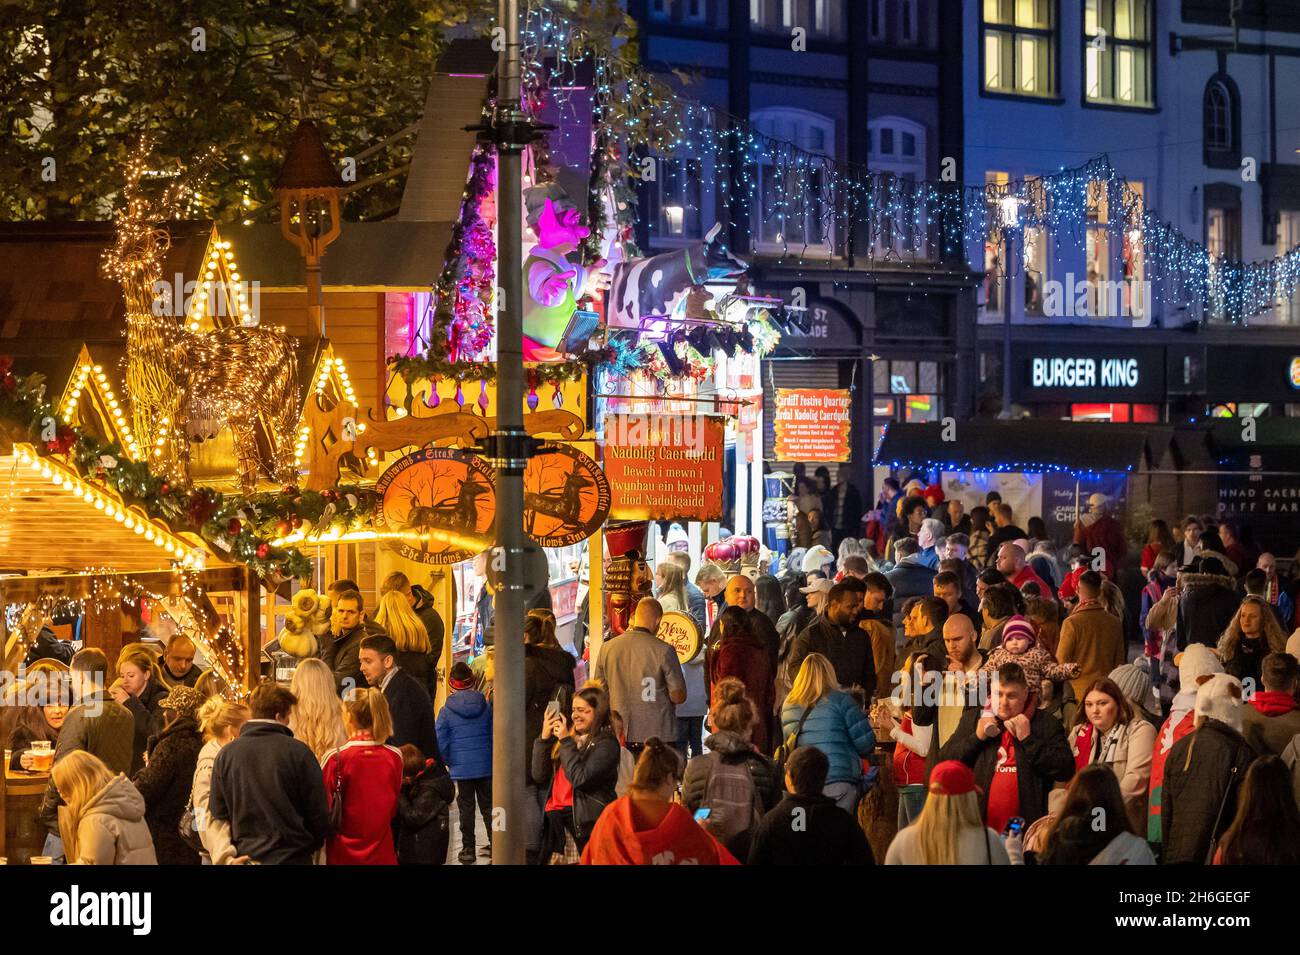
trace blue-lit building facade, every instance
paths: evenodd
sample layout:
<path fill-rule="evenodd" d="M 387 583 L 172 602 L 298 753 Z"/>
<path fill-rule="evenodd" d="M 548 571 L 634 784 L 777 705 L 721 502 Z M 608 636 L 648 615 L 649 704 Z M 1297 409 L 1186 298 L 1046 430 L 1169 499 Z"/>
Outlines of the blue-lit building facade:
<path fill-rule="evenodd" d="M 752 263 L 753 292 L 791 303 L 781 345 L 766 366 L 767 402 L 776 387 L 853 388 L 851 464 L 856 481 L 863 480 L 874 437 L 892 421 L 932 421 L 974 414 L 976 295 L 982 277 L 970 268 L 960 243 L 946 243 L 926 207 L 910 208 L 906 228 L 926 231 L 925 237 L 896 235 L 878 222 L 837 214 L 842 202 L 814 175 L 799 183 L 805 197 L 796 211 L 769 202 L 780 189 L 764 167 L 745 169 L 751 201 L 723 204 L 715 184 L 738 169 L 714 157 L 686 155 L 664 160 L 657 181 L 641 185 L 641 246 L 658 252 L 699 238 L 720 221 L 732 251 Z M 939 180 L 945 157 L 962 156 L 963 119 L 961 22 L 941 15 L 940 0 L 628 0 L 627 8 L 638 23 L 643 63 L 681 92 L 716 109 L 719 116 L 838 163 L 843 168 L 891 174 L 905 181 Z M 764 459 L 773 461 L 769 424 Z"/>
<path fill-rule="evenodd" d="M 1105 153 L 1150 210 L 1215 255 L 1231 261 L 1268 261 L 1300 244 L 1300 131 L 1292 120 L 1300 87 L 1300 3 L 1243 0 L 1234 15 L 1231 0 L 969 0 L 962 5 L 964 138 L 962 170 L 966 185 L 977 186 L 1049 174 Z M 1012 229 L 1012 253 L 993 235 L 968 243 L 972 267 L 986 274 L 978 295 L 978 405 L 985 414 L 1001 411 L 1004 318 L 1009 301 L 1012 330 L 1012 412 L 1040 417 L 1178 424 L 1207 417 L 1300 415 L 1300 295 L 1278 293 L 1263 310 L 1246 308 L 1233 286 L 1195 301 L 1172 293 L 1165 276 L 1149 266 L 1139 234 L 1108 228 L 1115 196 L 1099 181 L 1074 230 Z M 1008 296 L 1002 260 L 1011 262 Z"/>

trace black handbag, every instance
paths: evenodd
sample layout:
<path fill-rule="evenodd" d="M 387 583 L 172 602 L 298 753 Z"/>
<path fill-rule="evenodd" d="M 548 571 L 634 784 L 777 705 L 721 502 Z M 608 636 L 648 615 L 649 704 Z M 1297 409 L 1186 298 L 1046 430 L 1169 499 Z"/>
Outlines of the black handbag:
<path fill-rule="evenodd" d="M 206 849 L 202 842 L 193 805 L 193 797 L 192 793 L 185 809 L 178 822 L 178 833 L 182 841 L 190 848 L 200 854 L 206 853 Z"/>
<path fill-rule="evenodd" d="M 341 749 L 335 753 L 336 770 L 332 788 L 332 795 L 329 821 L 331 833 L 336 835 L 341 832 L 343 816 L 343 780 L 341 764 L 342 760 L 342 753 Z"/>

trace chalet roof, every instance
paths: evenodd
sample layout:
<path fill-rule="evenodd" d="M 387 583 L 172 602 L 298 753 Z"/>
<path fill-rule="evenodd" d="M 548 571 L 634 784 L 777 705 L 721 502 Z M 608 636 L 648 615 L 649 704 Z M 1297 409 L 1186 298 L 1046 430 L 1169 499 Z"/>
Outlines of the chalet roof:
<path fill-rule="evenodd" d="M 445 251 L 451 235 L 451 221 L 403 221 L 390 219 L 376 222 L 346 222 L 337 240 L 331 244 L 321 260 L 323 286 L 398 290 L 428 290 L 441 273 Z M 231 240 L 238 252 L 242 277 L 260 282 L 262 289 L 305 288 L 304 262 L 297 250 L 282 237 L 277 223 L 225 227 L 222 234 Z M 467 168 L 467 152 L 462 163 Z"/>
<path fill-rule="evenodd" d="M 302 120 L 294 133 L 274 186 L 278 190 L 333 188 L 342 189 L 344 184 L 328 153 L 318 128 L 309 120 Z"/>
<path fill-rule="evenodd" d="M 101 253 L 114 242 L 112 222 L 26 222 L 0 224 L 0 354 L 11 355 L 23 369 L 44 373 L 53 386 L 60 388 L 72 373 L 83 342 L 100 346 L 120 346 L 124 343 L 125 311 L 120 285 L 100 272 Z M 176 222 L 168 225 L 173 242 L 164 262 L 163 275 L 197 276 L 213 226 L 205 222 Z"/>

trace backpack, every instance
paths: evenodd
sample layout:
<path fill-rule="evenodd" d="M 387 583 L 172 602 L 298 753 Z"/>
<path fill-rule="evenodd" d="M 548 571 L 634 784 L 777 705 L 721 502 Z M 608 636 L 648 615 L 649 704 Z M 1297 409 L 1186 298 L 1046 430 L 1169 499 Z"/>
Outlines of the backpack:
<path fill-rule="evenodd" d="M 751 830 L 763 816 L 747 757 L 727 761 L 717 750 L 708 754 L 712 768 L 700 808 L 710 809 L 709 816 L 701 823 L 714 837 L 724 844 L 740 833 Z"/>

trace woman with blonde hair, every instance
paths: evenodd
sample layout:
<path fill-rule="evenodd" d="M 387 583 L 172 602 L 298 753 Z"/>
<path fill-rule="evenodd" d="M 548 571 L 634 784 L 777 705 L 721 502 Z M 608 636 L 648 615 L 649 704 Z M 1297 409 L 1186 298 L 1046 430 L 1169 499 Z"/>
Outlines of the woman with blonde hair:
<path fill-rule="evenodd" d="M 145 802 L 138 790 L 123 774 L 115 776 L 99 758 L 83 750 L 73 750 L 57 762 L 52 769 L 52 781 L 65 804 L 58 809 L 60 833 L 68 864 L 109 865 L 156 865 L 157 861 L 150 831 L 144 819 Z"/>
<path fill-rule="evenodd" d="M 243 703 L 225 701 L 222 697 L 215 695 L 206 699 L 199 708 L 197 716 L 198 724 L 205 742 L 200 752 L 192 780 L 191 801 L 195 829 L 204 848 L 202 859 L 204 864 L 229 864 L 236 858 L 229 822 L 217 820 L 208 816 L 208 803 L 213 766 L 220 749 L 237 737 L 242 727 L 251 717 L 251 709 Z"/>
<path fill-rule="evenodd" d="M 978 793 L 973 772 L 970 767 L 956 760 L 939 762 L 931 772 L 926 801 L 919 817 L 914 823 L 899 831 L 887 850 L 885 865 L 1010 865 L 1003 841 L 995 831 L 986 827 L 981 818 Z"/>
<path fill-rule="evenodd" d="M 1261 673 L 1262 661 L 1269 653 L 1286 653 L 1287 634 L 1281 629 L 1271 605 L 1262 597 L 1248 594 L 1242 600 L 1235 615 L 1219 641 L 1217 651 L 1223 662 L 1225 672 L 1244 682 L 1252 678 L 1256 687 L 1261 687 Z"/>
<path fill-rule="evenodd" d="M 680 565 L 671 560 L 661 560 L 655 567 L 654 578 L 656 597 L 660 602 L 664 612 L 674 612 L 689 613 L 689 601 L 685 586 L 685 575 Z"/>
<path fill-rule="evenodd" d="M 831 662 L 822 654 L 811 653 L 803 660 L 781 712 L 782 747 L 788 753 L 803 745 L 814 746 L 826 755 L 830 765 L 823 793 L 851 814 L 855 814 L 862 792 L 862 758 L 870 754 L 875 747 L 875 737 L 868 717 L 852 696 L 840 689 Z"/>
<path fill-rule="evenodd" d="M 342 703 L 343 719 L 347 729 L 347 743 L 327 754 L 323 762 L 323 777 L 328 802 L 332 810 L 337 799 L 343 802 L 337 830 L 326 841 L 326 863 L 330 865 L 397 865 L 392 823 L 396 815 L 403 778 L 403 760 L 400 750 L 384 743 L 392 734 L 391 716 L 382 689 L 366 687 L 351 691 Z"/>
<path fill-rule="evenodd" d="M 144 755 L 149 738 L 162 730 L 164 720 L 161 703 L 171 689 L 163 681 L 154 649 L 144 643 L 134 642 L 123 646 L 117 662 L 118 679 L 110 686 L 109 691 L 115 700 L 130 711 L 135 719 L 135 732 L 132 767 L 133 775 L 142 768 Z"/>
<path fill-rule="evenodd" d="M 376 623 L 384 629 L 394 642 L 398 651 L 395 658 L 397 665 L 429 690 L 431 696 L 437 693 L 436 655 L 433 649 L 427 629 L 412 607 L 409 600 L 400 590 L 390 590 L 381 597 L 375 619 Z"/>
<path fill-rule="evenodd" d="M 327 753 L 342 746 L 347 737 L 333 673 L 328 664 L 318 659 L 306 659 L 295 669 L 290 688 L 297 701 L 291 712 L 289 726 L 295 737 L 305 743 L 321 762 Z"/>

